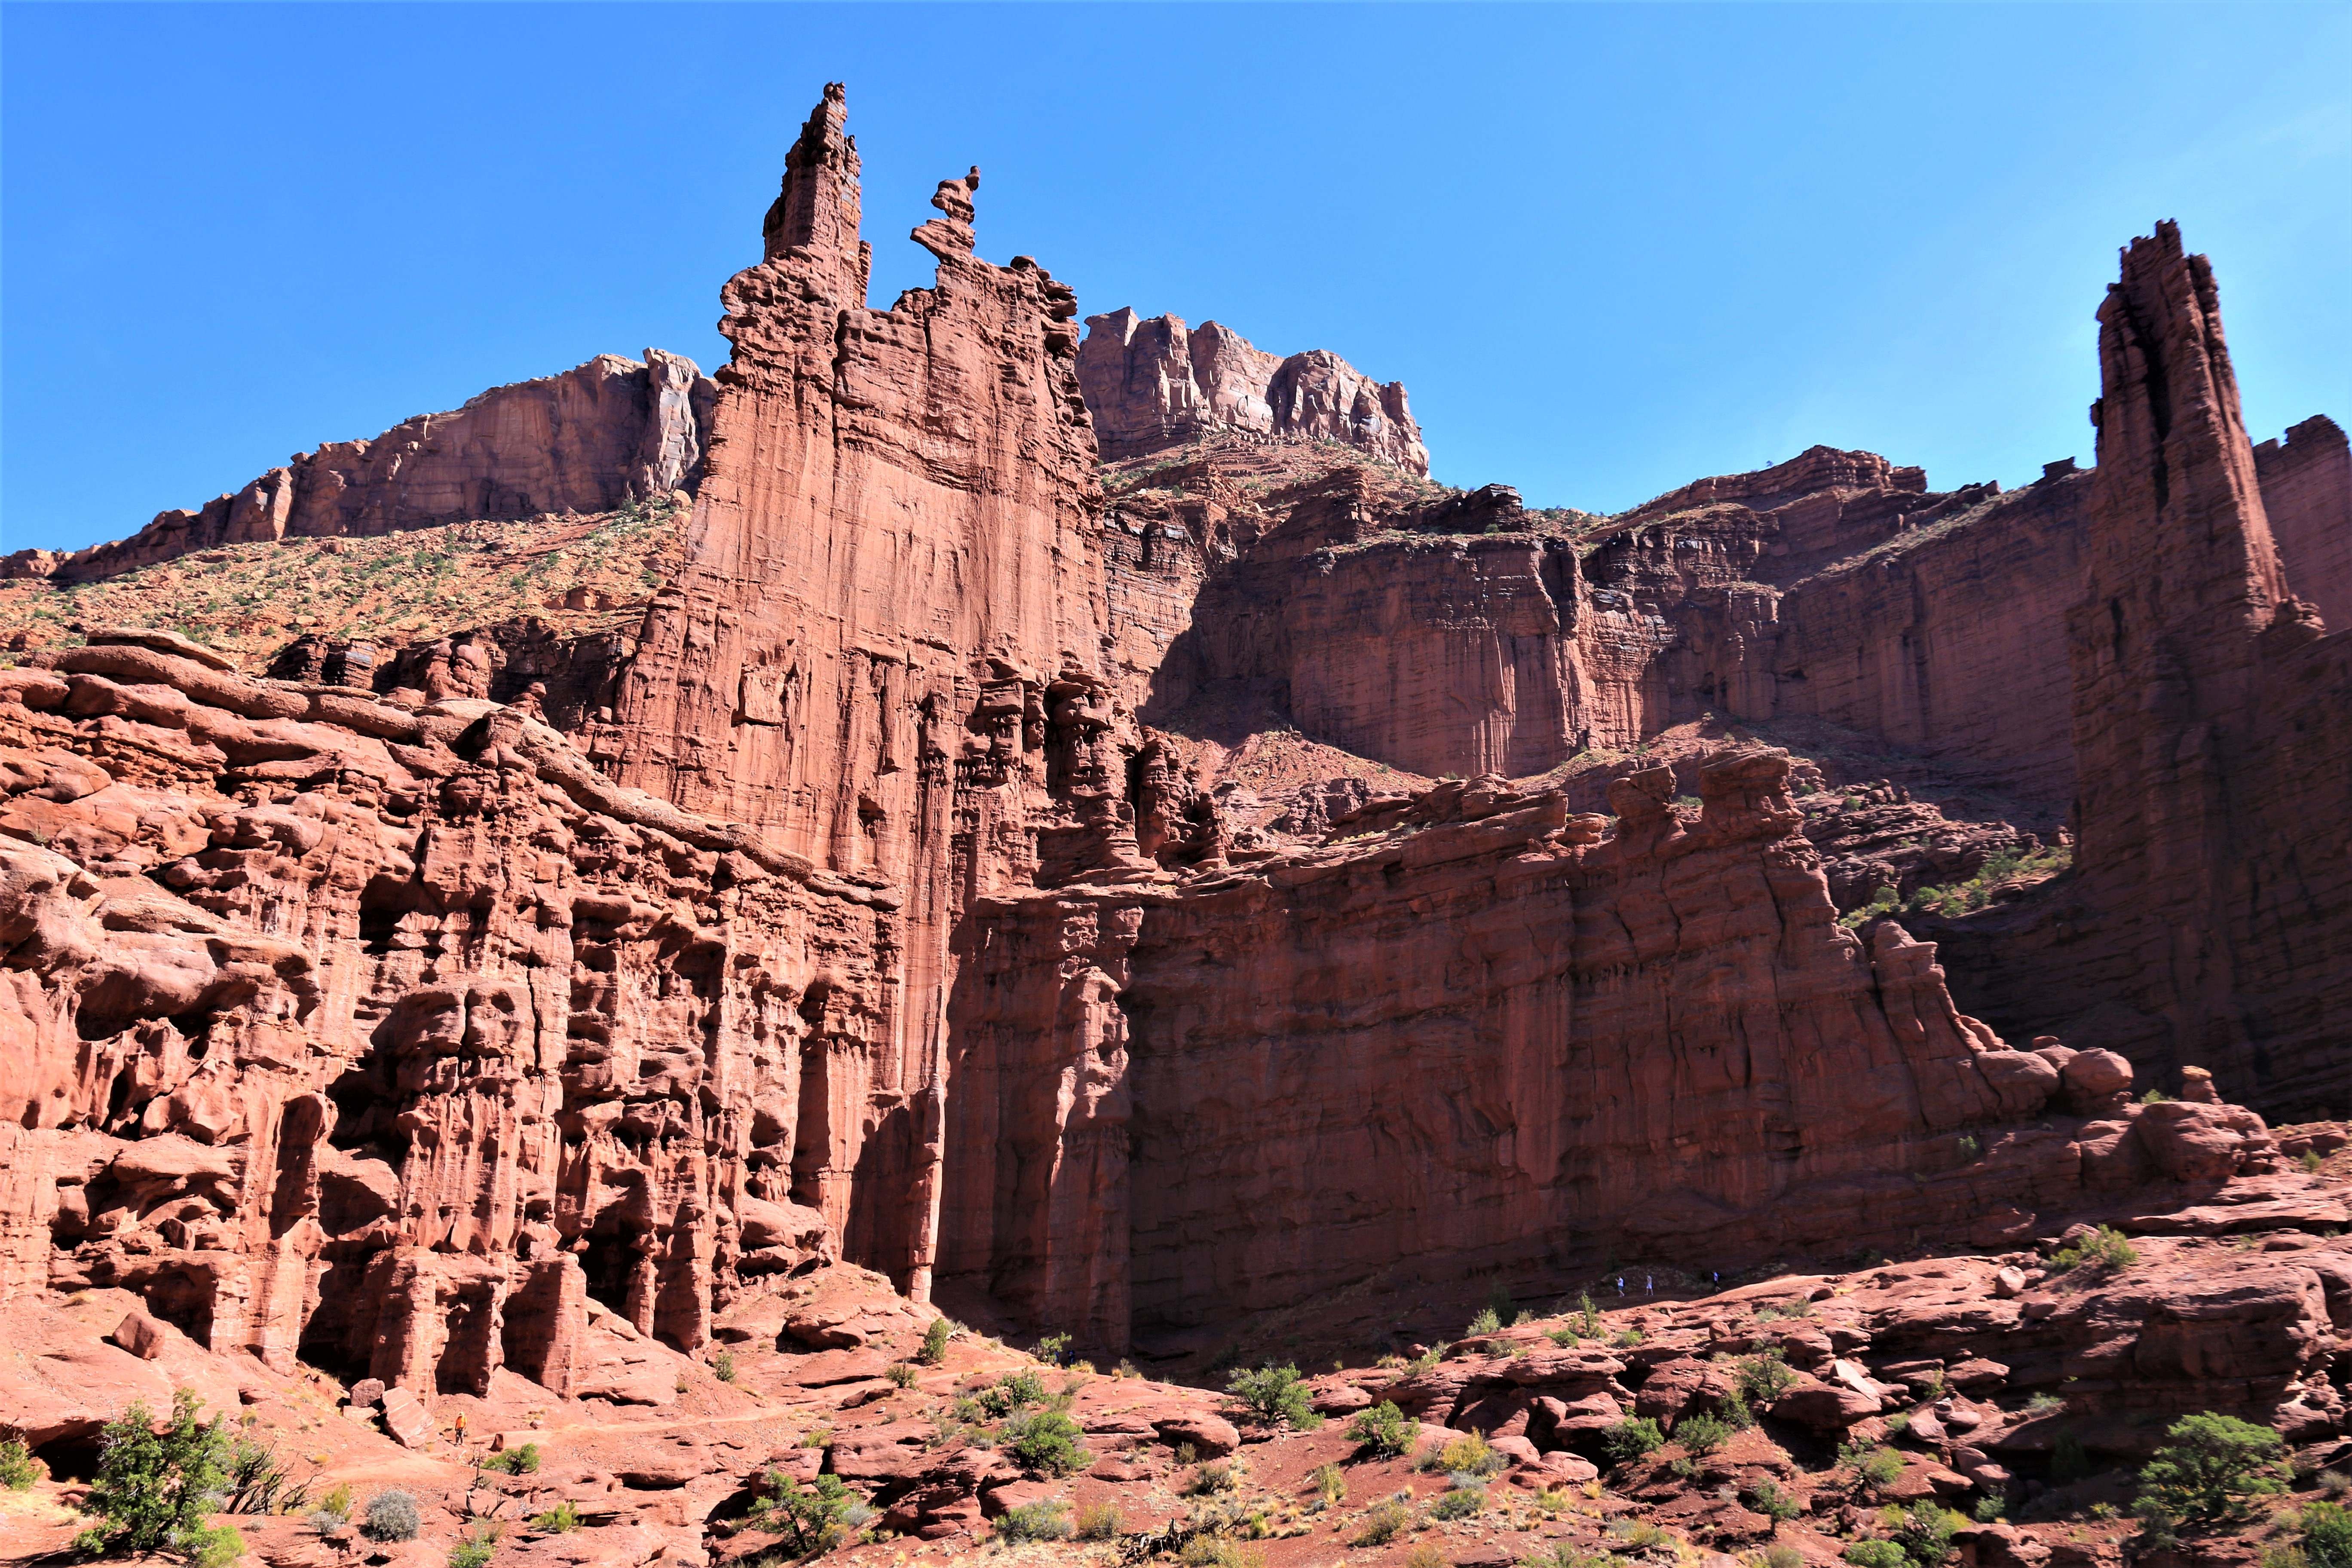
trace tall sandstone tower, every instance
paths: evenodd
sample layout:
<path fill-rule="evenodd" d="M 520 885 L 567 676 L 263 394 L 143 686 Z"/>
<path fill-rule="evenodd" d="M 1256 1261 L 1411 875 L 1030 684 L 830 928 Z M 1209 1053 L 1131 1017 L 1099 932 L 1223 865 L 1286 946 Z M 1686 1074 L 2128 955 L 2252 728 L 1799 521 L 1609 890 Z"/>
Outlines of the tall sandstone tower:
<path fill-rule="evenodd" d="M 938 258 L 937 281 L 877 311 L 866 306 L 871 248 L 859 236 L 859 163 L 840 86 L 831 84 L 789 154 L 782 190 L 764 224 L 765 257 L 721 292 L 732 356 L 724 370 L 685 570 L 651 609 L 603 759 L 621 778 L 692 810 L 735 820 L 894 911 L 870 984 L 816 987 L 800 1005 L 821 1058 L 803 1095 L 803 1138 L 827 1141 L 816 1189 L 851 1254 L 925 1286 L 934 1223 L 950 931 L 969 900 L 1002 887 L 1133 859 L 1098 663 L 1103 638 L 1095 444 L 1076 375 L 1076 296 L 1026 257 L 1001 268 L 975 258 L 972 200 L 980 172 L 940 184 L 934 217 L 911 236 Z"/>

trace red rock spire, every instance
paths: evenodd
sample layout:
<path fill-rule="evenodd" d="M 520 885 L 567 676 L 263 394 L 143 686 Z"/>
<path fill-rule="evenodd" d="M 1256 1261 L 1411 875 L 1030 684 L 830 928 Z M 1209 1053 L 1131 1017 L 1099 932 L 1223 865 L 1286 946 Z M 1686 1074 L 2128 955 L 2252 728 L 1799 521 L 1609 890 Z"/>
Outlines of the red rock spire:
<path fill-rule="evenodd" d="M 848 292 L 862 305 L 870 269 L 870 246 L 860 240 L 861 207 L 860 164 L 854 137 L 845 134 L 845 89 L 842 83 L 829 83 L 787 156 L 780 194 L 763 219 L 764 258 L 772 260 L 793 249 L 803 250 L 816 260 L 835 264 Z"/>

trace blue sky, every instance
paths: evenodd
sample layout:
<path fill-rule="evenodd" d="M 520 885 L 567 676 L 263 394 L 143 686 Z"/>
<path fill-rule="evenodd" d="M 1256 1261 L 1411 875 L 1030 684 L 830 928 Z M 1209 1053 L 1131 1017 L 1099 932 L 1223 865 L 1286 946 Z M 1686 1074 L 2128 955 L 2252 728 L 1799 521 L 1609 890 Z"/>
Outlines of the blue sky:
<path fill-rule="evenodd" d="M 2168 216 L 2215 261 L 2251 423 L 2259 437 L 2316 411 L 2352 419 L 2352 6 L 1252 6 L 6 5 L 0 157 L 0 548 L 69 547 L 130 533 L 161 508 L 195 504 L 322 440 L 362 437 L 497 384 L 653 343 L 719 363 L 718 287 L 751 260 L 785 148 L 827 79 L 847 81 L 880 304 L 929 278 L 929 258 L 905 239 L 936 181 L 979 163 L 982 256 L 1032 255 L 1078 289 L 1082 307 L 1218 319 L 1276 353 L 1324 346 L 1409 387 L 1443 480 L 1518 484 L 1532 502 L 1615 510 L 1700 475 L 1755 467 L 1822 441 L 1926 464 L 1934 485 L 2031 479 L 2046 458 L 2089 455 L 2095 310 L 2121 244 Z"/>

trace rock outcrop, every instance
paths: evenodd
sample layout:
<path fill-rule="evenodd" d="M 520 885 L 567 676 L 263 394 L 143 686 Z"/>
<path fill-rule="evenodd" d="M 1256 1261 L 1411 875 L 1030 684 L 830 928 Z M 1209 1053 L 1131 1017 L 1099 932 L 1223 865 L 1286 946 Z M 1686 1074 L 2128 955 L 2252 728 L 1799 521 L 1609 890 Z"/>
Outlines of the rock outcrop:
<path fill-rule="evenodd" d="M 1104 460 L 1117 460 L 1184 446 L 1216 432 L 1237 432 L 1281 440 L 1326 441 L 1351 447 L 1414 475 L 1427 476 L 1430 460 L 1402 383 L 1377 384 L 1333 353 L 1318 350 L 1281 357 L 1258 350 L 1229 329 L 1211 321 L 1192 330 L 1172 314 L 1145 320 L 1127 309 L 1088 318 L 1076 367 Z"/>
<path fill-rule="evenodd" d="M 630 499 L 648 500 L 698 484 L 715 388 L 688 358 L 649 348 L 642 363 L 606 353 L 558 375 L 492 388 L 453 412 L 418 416 L 373 438 L 324 445 L 194 510 L 165 511 L 131 538 L 65 554 L 22 550 L 0 561 L 0 577 L 47 576 L 62 583 L 91 582 L 219 546 L 289 538 L 369 536 L 449 521 L 610 511 Z"/>
<path fill-rule="evenodd" d="M 2167 223 L 2124 251 L 2123 275 L 2100 309 L 2099 460 L 2084 531 L 2083 595 L 2068 615 L 2078 793 L 2078 874 L 2040 904 L 1956 932 L 1968 957 L 1968 990 L 2016 1026 L 2063 1026 L 2161 1072 L 2195 1066 L 2221 1075 L 2251 1100 L 2277 1110 L 2342 1105 L 2349 1088 L 2341 1021 L 2352 1005 L 2352 633 L 2327 634 L 2312 606 L 2297 596 L 2274 544 L 2224 338 L 2212 268 Z M 2326 511 L 2325 431 L 2297 426 L 2321 458 L 2305 469 L 2279 468 L 2300 529 Z M 2312 525 L 2300 555 L 2326 584 L 2323 528 Z"/>
<path fill-rule="evenodd" d="M 794 146 L 766 232 L 767 258 L 726 285 L 724 330 L 736 346 L 724 371 L 685 570 L 654 604 L 610 724 L 592 731 L 593 753 L 625 781 L 744 826 L 766 844 L 887 896 L 895 912 L 870 956 L 874 984 L 820 983 L 797 1002 L 824 1042 L 825 1119 L 841 1142 L 824 1156 L 814 1196 L 858 1258 L 922 1293 L 933 1251 L 952 930 L 972 902 L 1001 887 L 1137 863 L 1099 664 L 1104 638 L 1095 453 L 1076 375 L 1076 296 L 1026 257 L 1000 268 L 973 255 L 972 198 L 980 175 L 941 182 L 932 204 L 943 214 L 913 233 L 939 258 L 938 283 L 878 311 L 864 305 L 869 251 L 858 236 L 858 160 L 835 87 Z"/>

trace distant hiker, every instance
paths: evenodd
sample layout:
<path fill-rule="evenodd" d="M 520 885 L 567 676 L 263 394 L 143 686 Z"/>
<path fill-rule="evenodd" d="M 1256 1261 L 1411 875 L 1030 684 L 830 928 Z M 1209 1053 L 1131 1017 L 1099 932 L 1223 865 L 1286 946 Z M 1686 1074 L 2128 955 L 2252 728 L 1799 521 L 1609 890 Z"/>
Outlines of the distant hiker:
<path fill-rule="evenodd" d="M 1645 1276 L 1645 1294 L 1654 1293 L 1654 1277 Z"/>
<path fill-rule="evenodd" d="M 1624 1278 L 1621 1276 L 1616 1278 L 1616 1286 L 1617 1293 L 1622 1297 L 1624 1293 Z"/>

